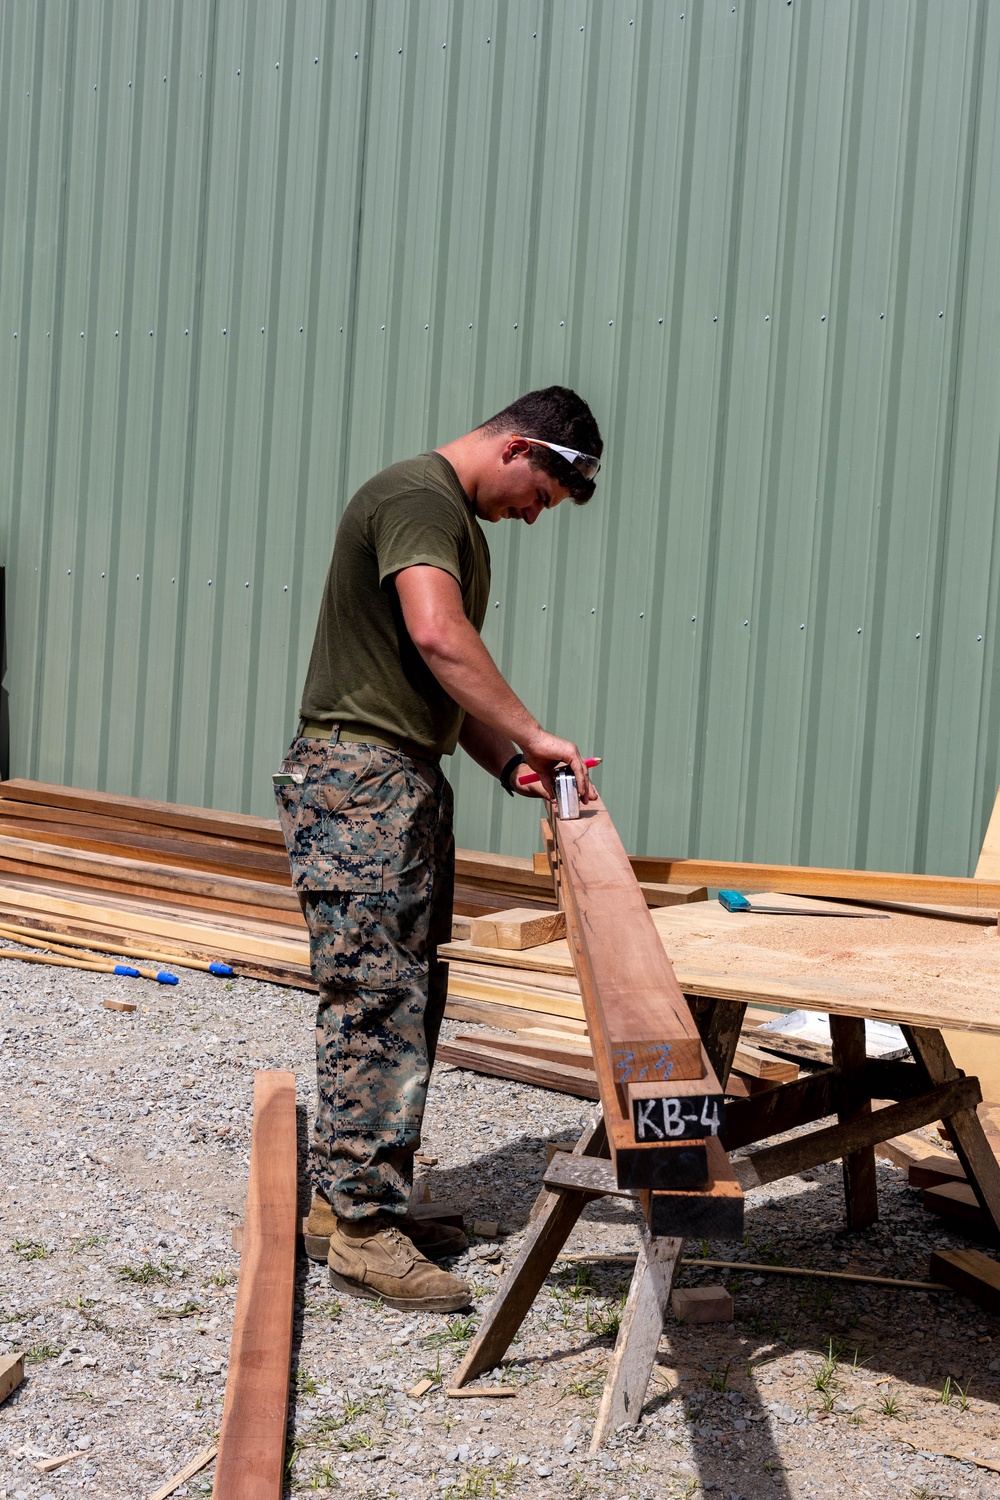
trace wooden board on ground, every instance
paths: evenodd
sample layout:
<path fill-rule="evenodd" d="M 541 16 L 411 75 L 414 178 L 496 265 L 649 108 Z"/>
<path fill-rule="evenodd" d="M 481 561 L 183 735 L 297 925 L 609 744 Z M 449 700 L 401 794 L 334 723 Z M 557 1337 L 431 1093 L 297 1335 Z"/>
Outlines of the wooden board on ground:
<path fill-rule="evenodd" d="M 475 1041 L 465 1039 L 456 1041 L 440 1040 L 437 1047 L 436 1061 L 477 1072 L 596 1101 L 599 1097 L 596 1077 L 592 1067 L 569 1064 L 557 1060 L 541 1059 L 518 1050 L 477 1045 Z"/>
<path fill-rule="evenodd" d="M 294 1073 L 262 1070 L 255 1075 L 253 1120 L 247 1206 L 228 1373 L 213 1494 L 220 1500 L 252 1495 L 257 1500 L 280 1500 L 283 1485 L 294 1288 L 297 1192 L 297 1153 Z"/>

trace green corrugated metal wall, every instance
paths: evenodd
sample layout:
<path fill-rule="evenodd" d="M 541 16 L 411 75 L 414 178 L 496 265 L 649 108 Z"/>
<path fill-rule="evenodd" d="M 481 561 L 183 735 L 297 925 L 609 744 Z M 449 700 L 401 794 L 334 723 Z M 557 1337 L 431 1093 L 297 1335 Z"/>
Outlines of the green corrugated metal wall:
<path fill-rule="evenodd" d="M 967 872 L 1000 777 L 997 500 L 1000 444 L 1000 6 L 959 0 L 259 0 L 36 0 L 0 8 L 0 544 L 7 571 L 13 773 L 242 810 L 270 811 L 269 776 L 290 733 L 337 517 L 352 489 L 380 465 L 458 434 L 528 386 L 564 380 L 591 399 L 609 444 L 597 498 L 585 511 L 566 506 L 535 528 L 494 528 L 495 590 L 486 635 L 508 676 L 547 724 L 606 757 L 600 786 L 635 850 Z M 536 844 L 532 807 L 511 802 L 456 757 L 462 841 L 525 852 Z"/>

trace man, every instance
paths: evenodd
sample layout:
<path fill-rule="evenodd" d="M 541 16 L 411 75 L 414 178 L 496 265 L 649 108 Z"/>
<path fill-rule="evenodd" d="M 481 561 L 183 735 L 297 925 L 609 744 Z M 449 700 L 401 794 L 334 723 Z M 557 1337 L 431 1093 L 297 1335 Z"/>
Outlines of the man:
<path fill-rule="evenodd" d="M 314 1131 L 315 1195 L 307 1227 L 307 1246 L 315 1257 L 327 1253 L 332 1286 L 350 1295 L 378 1298 L 399 1309 L 454 1311 L 472 1300 L 468 1285 L 432 1262 L 465 1246 L 460 1232 L 410 1217 L 407 1207 L 426 1094 L 446 997 L 446 966 L 437 960 L 437 945 L 450 938 L 454 873 L 451 790 L 438 763 L 459 744 L 512 794 L 551 796 L 553 768 L 564 762 L 574 770 L 582 802 L 594 795 L 577 746 L 544 730 L 504 680 L 480 638 L 490 587 L 489 549 L 480 522 L 534 521 L 568 496 L 582 504 L 592 496 L 603 443 L 589 406 L 570 389 L 552 387 L 525 395 L 487 422 L 435 451 L 392 466 L 368 481 L 351 500 L 339 526 L 302 699 L 301 724 L 274 784 L 293 877 L 309 927 L 312 971 L 320 992 L 317 1021 L 318 1110 Z M 542 780 L 521 786 L 522 766 L 536 771 Z"/>

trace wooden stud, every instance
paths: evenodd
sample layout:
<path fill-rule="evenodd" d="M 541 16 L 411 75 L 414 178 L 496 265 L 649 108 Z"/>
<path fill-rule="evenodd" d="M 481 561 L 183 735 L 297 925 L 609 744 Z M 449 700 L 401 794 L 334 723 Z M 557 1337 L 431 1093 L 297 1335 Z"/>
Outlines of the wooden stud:
<path fill-rule="evenodd" d="M 591 1438 L 590 1453 L 597 1453 L 606 1439 L 624 1422 L 634 1426 L 638 1423 L 659 1344 L 684 1241 L 679 1238 L 657 1238 L 644 1230 L 601 1401 Z"/>
<path fill-rule="evenodd" d="M 536 1202 L 529 1228 L 517 1259 L 504 1278 L 453 1380 L 453 1386 L 458 1389 L 499 1363 L 516 1334 L 584 1207 L 594 1195 L 587 1193 L 553 1191 L 543 1187 Z M 573 1148 L 575 1156 L 598 1157 L 607 1151 L 607 1139 L 603 1120 L 598 1116 Z"/>
<path fill-rule="evenodd" d="M 873 1143 L 844 1154 L 842 1165 L 848 1230 L 858 1230 L 869 1227 L 878 1217 L 877 1183 Z M 866 1061 L 865 1020 L 831 1015 L 829 1019 L 834 1066 L 844 1075 L 861 1075 Z M 841 1124 L 862 1121 L 871 1115 L 871 1097 L 859 1099 L 854 1105 L 840 1108 L 838 1118 Z"/>
<path fill-rule="evenodd" d="M 951 1140 L 966 1176 L 995 1233 L 1000 1234 L 1000 1166 L 976 1112 L 977 1097 L 962 1109 L 943 1111 L 940 1117 L 946 1121 Z M 936 1084 L 956 1079 L 959 1075 L 940 1033 L 934 1030 L 904 1025 L 904 1035 L 914 1057 L 925 1070 L 929 1079 Z M 976 1095 L 980 1093 L 976 1080 Z"/>

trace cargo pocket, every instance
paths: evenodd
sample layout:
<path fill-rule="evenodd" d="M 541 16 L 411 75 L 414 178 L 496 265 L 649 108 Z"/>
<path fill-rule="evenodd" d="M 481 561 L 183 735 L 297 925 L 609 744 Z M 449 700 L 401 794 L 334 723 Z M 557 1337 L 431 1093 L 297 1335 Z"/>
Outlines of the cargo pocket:
<path fill-rule="evenodd" d="M 372 989 L 390 989 L 407 978 L 408 955 L 399 949 L 386 924 L 386 895 L 382 889 L 383 866 L 381 861 L 370 861 L 338 872 L 338 888 L 311 892 L 306 895 L 304 905 L 310 933 L 311 973 L 318 984 L 331 987 L 350 986 Z"/>
<path fill-rule="evenodd" d="M 363 778 L 371 762 L 339 764 L 336 757 L 343 755 L 343 749 L 299 740 L 282 766 L 282 772 L 297 772 L 303 776 L 301 783 L 274 787 L 280 825 L 288 854 L 293 888 L 300 892 L 343 890 L 344 863 L 352 859 L 357 832 L 354 819 L 344 822 L 338 816 L 339 810 Z M 301 746 L 309 747 L 304 754 L 295 754 Z M 378 878 L 381 891 L 381 869 L 379 865 Z"/>

